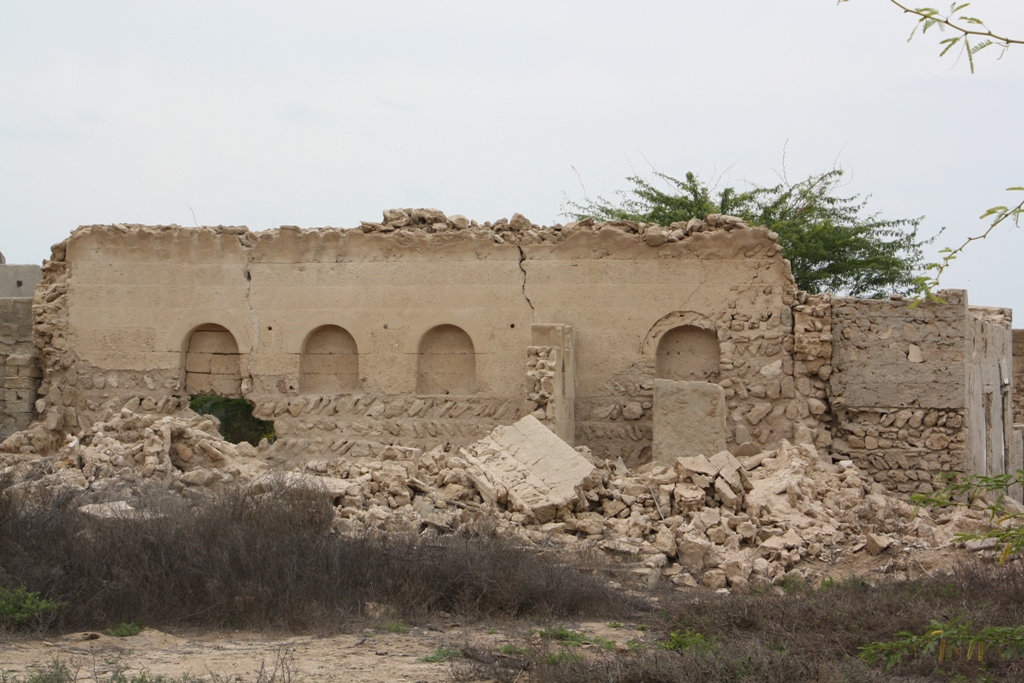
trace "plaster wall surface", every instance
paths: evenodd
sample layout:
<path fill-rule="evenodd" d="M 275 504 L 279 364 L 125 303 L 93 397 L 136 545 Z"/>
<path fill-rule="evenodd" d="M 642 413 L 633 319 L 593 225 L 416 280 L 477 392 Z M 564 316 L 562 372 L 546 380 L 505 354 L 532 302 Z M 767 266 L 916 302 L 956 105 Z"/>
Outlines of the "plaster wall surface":
<path fill-rule="evenodd" d="M 565 325 L 573 328 L 575 438 L 601 457 L 622 457 L 633 466 L 649 460 L 656 357 L 661 336 L 681 325 L 697 326 L 716 335 L 721 349 L 720 369 L 713 378 L 726 390 L 730 442 L 756 440 L 768 447 L 792 436 L 792 416 L 812 418 L 792 388 L 792 325 L 789 313 L 795 286 L 773 236 L 761 228 L 711 229 L 671 241 L 651 238 L 640 225 L 580 225 L 558 231 L 481 229 L 317 230 L 281 229 L 253 234 L 242 228 L 95 226 L 81 228 L 54 251 L 36 315 L 47 322 L 40 344 L 52 348 L 44 362 L 51 379 L 39 390 L 51 424 L 69 428 L 132 401 L 167 412 L 187 406 L 186 359 L 190 337 L 201 326 L 219 326 L 229 331 L 237 343 L 240 393 L 255 405 L 257 416 L 275 421 L 280 457 L 375 453 L 386 444 L 427 447 L 443 441 L 466 443 L 537 408 L 526 399 L 533 381 L 526 376 L 533 324 Z M 303 353 L 311 334 L 325 326 L 338 326 L 350 335 L 358 353 L 358 386 L 346 392 L 312 393 L 302 387 Z M 472 341 L 474 379 L 469 388 L 417 390 L 429 331 L 457 327 Z"/>
<path fill-rule="evenodd" d="M 832 306 L 833 370 L 830 380 L 831 407 L 835 413 L 833 452 L 842 457 L 849 457 L 888 487 L 905 493 L 933 491 L 939 471 L 963 471 L 970 466 L 968 447 L 968 340 L 971 319 L 965 291 L 948 289 L 940 294 L 948 304 L 926 302 L 912 309 L 908 301 L 835 299 Z"/>
<path fill-rule="evenodd" d="M 774 234 L 719 215 L 666 228 L 622 221 L 541 228 L 519 216 L 484 226 L 432 210 L 398 210 L 354 230 L 282 228 L 253 234 L 243 227 L 85 226 L 54 248 L 33 301 L 33 331 L 10 356 L 27 367 L 6 374 L 29 393 L 10 395 L 23 416 L 39 415 L 40 421 L 4 446 L 24 452 L 43 452 L 78 430 L 123 409 L 169 414 L 186 409 L 191 394 L 207 390 L 248 399 L 258 417 L 274 422 L 277 441 L 259 453 L 271 461 L 358 456 L 387 457 L 392 446 L 429 448 L 444 442 L 463 446 L 530 413 L 567 441 L 635 467 L 651 460 L 657 379 L 712 382 L 725 400 L 725 447 L 743 454 L 777 446 L 783 440 L 814 445 L 822 456 L 852 459 L 890 489 L 906 494 L 933 490 L 938 473 L 949 470 L 997 473 L 1020 465 L 1019 433 L 1011 428 L 1012 352 L 1008 310 L 968 307 L 964 291 L 943 292 L 947 305 L 842 298 L 798 292 Z M 24 298 L 19 320 L 28 320 Z"/>
<path fill-rule="evenodd" d="M 21 297 L 31 298 L 35 287 L 41 280 L 41 267 L 33 264 L 5 264 L 0 261 L 0 298 Z"/>

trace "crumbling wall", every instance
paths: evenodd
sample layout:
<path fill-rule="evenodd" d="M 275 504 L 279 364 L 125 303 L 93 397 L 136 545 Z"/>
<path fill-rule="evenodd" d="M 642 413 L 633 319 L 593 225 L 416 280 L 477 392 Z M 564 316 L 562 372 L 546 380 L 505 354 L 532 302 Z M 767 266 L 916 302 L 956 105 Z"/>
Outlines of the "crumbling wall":
<path fill-rule="evenodd" d="M 970 456 L 969 471 L 991 476 L 1013 472 L 1023 466 L 1014 447 L 1012 401 L 1012 344 L 1011 313 L 1010 309 L 975 307 L 969 308 L 966 360 L 968 451 Z"/>
<path fill-rule="evenodd" d="M 1024 329 L 1012 330 L 1012 341 L 1013 391 L 1013 406 L 1014 422 L 1018 424 L 1024 424 Z"/>
<path fill-rule="evenodd" d="M 718 215 L 666 228 L 629 222 L 578 222 L 544 229 L 521 217 L 482 225 L 432 210 L 386 211 L 385 220 L 352 230 L 282 228 L 255 234 L 236 227 L 187 229 L 176 226 L 87 226 L 55 248 L 36 299 L 36 342 L 46 374 L 37 404 L 54 441 L 124 407 L 169 414 L 188 406 L 190 373 L 199 382 L 209 359 L 224 370 L 235 354 L 188 354 L 193 334 L 226 329 L 237 345 L 238 391 L 255 406 L 256 417 L 274 420 L 278 439 L 268 455 L 278 459 L 379 455 L 387 445 L 429 448 L 444 441 L 462 445 L 529 413 L 548 408 L 535 399 L 538 352 L 532 339 L 534 325 L 562 325 L 573 330 L 571 383 L 557 400 L 574 402 L 561 421 L 574 431 L 576 443 L 634 466 L 650 459 L 652 394 L 660 339 L 679 326 L 695 326 L 713 334 L 721 351 L 717 371 L 710 377 L 727 391 L 729 445 L 752 442 L 769 447 L 794 436 L 792 424 L 811 414 L 793 379 L 791 312 L 797 291 L 774 234 Z M 328 392 L 315 382 L 303 382 L 303 367 L 333 367 L 330 348 L 324 328 L 341 329 L 352 341 L 337 353 L 350 355 L 354 344 L 358 387 Z M 451 387 L 418 384 L 426 366 L 449 361 L 474 371 L 473 381 Z M 38 449 L 41 432 L 7 448 Z M 471 342 L 449 350 L 444 344 L 458 338 Z M 311 338 L 317 357 L 303 359 Z"/>
<path fill-rule="evenodd" d="M 20 297 L 0 297 L 0 442 L 14 432 L 28 427 L 33 417 L 37 390 L 42 373 L 36 362 L 35 348 L 32 343 L 32 299 Z M 7 267 L 0 265 L 0 271 Z"/>
<path fill-rule="evenodd" d="M 832 372 L 830 379 L 831 406 L 835 415 L 832 450 L 835 456 L 849 458 L 887 487 L 904 493 L 932 491 L 939 471 L 966 471 L 970 465 L 967 449 L 967 381 L 966 370 L 969 315 L 965 291 L 947 290 L 939 294 L 949 303 L 926 302 L 912 309 L 906 300 L 862 300 L 836 297 L 832 302 Z"/>

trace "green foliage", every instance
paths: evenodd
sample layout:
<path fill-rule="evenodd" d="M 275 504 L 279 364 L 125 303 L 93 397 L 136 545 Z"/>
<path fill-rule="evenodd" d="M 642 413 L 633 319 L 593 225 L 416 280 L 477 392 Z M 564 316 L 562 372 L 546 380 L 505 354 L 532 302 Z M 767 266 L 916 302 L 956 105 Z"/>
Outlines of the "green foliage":
<path fill-rule="evenodd" d="M 995 539 L 996 548 L 1001 549 L 1000 564 L 1024 551 L 1024 513 L 1019 512 L 1016 505 L 1011 511 L 1006 503 L 1006 496 L 1011 486 L 1024 486 L 1024 470 L 1019 470 L 1015 473 L 991 476 L 979 475 L 953 475 L 942 489 L 932 494 L 915 494 L 910 499 L 917 504 L 930 507 L 943 507 L 959 504 L 971 504 L 979 498 L 985 501 L 984 505 L 996 527 L 988 532 L 977 534 L 962 533 L 956 535 L 956 539 L 961 541 Z"/>
<path fill-rule="evenodd" d="M 28 626 L 31 622 L 57 610 L 61 606 L 57 602 L 42 598 L 38 592 L 32 592 L 21 586 L 10 591 L 0 586 L 0 626 L 11 628 L 20 628 Z"/>
<path fill-rule="evenodd" d="M 993 654 L 1000 659 L 1014 659 L 1024 657 L 1024 626 L 992 627 L 974 630 L 971 624 L 954 620 L 944 623 L 933 620 L 925 633 L 918 635 L 907 631 L 897 632 L 895 640 L 874 642 L 860 648 L 860 658 L 871 665 L 884 661 L 887 669 L 909 658 L 916 661 L 926 655 L 933 655 L 940 662 L 962 657 L 969 661 L 985 662 L 987 657 Z"/>
<path fill-rule="evenodd" d="M 142 631 L 144 627 L 138 624 L 125 622 L 122 621 L 115 627 L 106 631 L 107 635 L 120 638 L 138 635 Z"/>
<path fill-rule="evenodd" d="M 663 649 L 678 652 L 688 651 L 705 652 L 712 651 L 717 645 L 717 640 L 712 637 L 710 638 L 699 632 L 690 630 L 684 631 L 674 631 L 669 634 L 669 638 L 665 640 L 656 642 L 656 645 Z"/>
<path fill-rule="evenodd" d="M 797 285 L 811 293 L 830 291 L 856 296 L 883 296 L 891 292 L 908 294 L 918 290 L 917 271 L 923 267 L 923 248 L 933 240 L 918 239 L 918 231 L 922 218 L 886 220 L 877 213 L 866 214 L 867 197 L 838 195 L 844 171 L 836 168 L 795 183 L 784 182 L 772 187 L 758 187 L 742 193 L 731 186 L 715 192 L 694 173 L 687 172 L 683 180 L 661 173 L 655 173 L 656 179 L 665 183 L 668 189 L 661 189 L 652 182 L 638 176 L 627 178 L 633 186 L 629 192 L 619 192 L 616 201 L 604 198 L 569 204 L 569 215 L 578 219 L 592 217 L 603 220 L 632 220 L 666 225 L 714 214 L 736 215 L 753 225 L 762 225 L 778 234 L 784 256 L 790 260 Z"/>
<path fill-rule="evenodd" d="M 940 40 L 940 58 L 959 46 L 958 56 L 966 55 L 971 72 L 975 71 L 974 55 L 994 45 L 1001 48 L 1000 58 L 1014 44 L 1024 44 L 1024 40 L 1017 39 L 997 34 L 990 30 L 981 19 L 965 12 L 971 3 L 952 2 L 947 14 L 934 7 L 923 7 L 913 8 L 904 4 L 898 0 L 889 0 L 905 13 L 917 17 L 917 21 L 908 39 L 909 43 L 919 32 L 923 35 L 935 27 L 942 33 L 949 29 L 953 35 Z M 841 4 L 850 0 L 837 0 Z"/>
<path fill-rule="evenodd" d="M 381 630 L 382 630 L 388 633 L 399 634 L 403 634 L 408 633 L 410 629 L 400 620 L 399 621 L 388 623 L 383 626 Z"/>
<path fill-rule="evenodd" d="M 540 629 L 536 631 L 542 639 L 553 640 L 568 646 L 580 646 L 589 641 L 586 635 L 581 632 L 568 629 L 563 626 L 557 626 L 548 628 Z"/>
<path fill-rule="evenodd" d="M 274 422 L 257 419 L 253 414 L 253 406 L 244 399 L 238 398 L 228 398 L 211 394 L 193 396 L 190 401 L 190 408 L 196 413 L 215 416 L 220 422 L 220 432 L 225 439 L 233 443 L 240 443 L 244 441 L 256 447 L 264 437 L 273 443 L 275 439 Z"/>
<path fill-rule="evenodd" d="M 525 647 L 511 644 L 503 644 L 498 649 L 498 653 L 505 655 L 525 655 L 529 653 L 529 649 Z"/>
<path fill-rule="evenodd" d="M 431 663 L 438 663 L 445 662 L 463 657 L 462 651 L 457 649 L 452 649 L 444 647 L 438 647 L 434 652 L 421 658 L 419 661 Z"/>

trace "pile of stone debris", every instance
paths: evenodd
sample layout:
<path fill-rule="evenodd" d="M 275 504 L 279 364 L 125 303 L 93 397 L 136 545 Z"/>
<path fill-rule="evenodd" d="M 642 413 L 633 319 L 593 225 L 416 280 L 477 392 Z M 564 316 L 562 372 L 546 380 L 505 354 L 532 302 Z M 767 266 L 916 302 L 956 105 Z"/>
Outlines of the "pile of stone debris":
<path fill-rule="evenodd" d="M 620 462 L 594 460 L 586 448 L 572 449 L 531 415 L 465 448 L 430 450 L 389 446 L 381 459 L 343 459 L 312 461 L 301 471 L 282 472 L 261 460 L 261 449 L 228 443 L 218 435 L 216 418 L 201 415 L 169 416 L 136 413 L 126 408 L 67 440 L 56 456 L 46 457 L 0 453 L 0 477 L 10 475 L 15 483 L 7 489 L 31 497 L 45 488 L 64 487 L 80 490 L 91 512 L 104 512 L 95 503 L 110 499 L 110 493 L 151 482 L 190 497 L 201 497 L 231 483 L 266 488 L 274 483 L 321 488 L 335 504 L 335 531 L 354 534 L 373 528 L 416 528 L 429 533 L 451 532 L 486 521 L 497 533 L 515 534 L 530 544 L 553 549 L 596 549 L 627 563 L 632 580 L 652 587 L 664 579 L 679 587 L 741 588 L 752 582 L 777 582 L 798 576 L 809 579 L 837 560 L 863 550 L 872 555 L 909 549 L 948 547 L 957 532 L 977 530 L 988 522 L 980 507 L 928 511 L 891 496 L 848 461 L 825 462 L 810 445 L 790 445 L 738 459 L 728 452 L 679 459 L 671 466 L 653 463 L 631 472 Z M 111 511 L 131 512 L 122 500 Z"/>
<path fill-rule="evenodd" d="M 545 243 L 558 243 L 575 231 L 611 229 L 642 236 L 648 245 L 657 247 L 670 242 L 677 242 L 699 232 L 727 231 L 749 227 L 741 218 L 722 214 L 710 214 L 703 219 L 675 222 L 668 226 L 627 220 L 597 221 L 592 218 L 549 226 L 536 225 L 521 214 L 515 213 L 511 219 L 502 218 L 493 222 L 478 223 L 460 215 L 447 216 L 438 209 L 386 209 L 381 223 L 363 221 L 358 228 L 364 232 L 424 232 L 436 234 L 465 232 L 491 236 L 499 244 L 509 241 L 515 244 Z"/>

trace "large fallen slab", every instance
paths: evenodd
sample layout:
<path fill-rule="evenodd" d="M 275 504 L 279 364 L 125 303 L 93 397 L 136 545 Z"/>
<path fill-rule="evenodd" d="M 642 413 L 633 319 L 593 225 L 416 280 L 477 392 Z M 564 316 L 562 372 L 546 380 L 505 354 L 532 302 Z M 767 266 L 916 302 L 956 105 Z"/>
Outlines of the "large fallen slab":
<path fill-rule="evenodd" d="M 543 523 L 554 518 L 559 508 L 567 507 L 575 503 L 579 495 L 577 489 L 594 472 L 594 465 L 562 440 L 539 421 L 531 415 L 511 425 L 498 427 L 486 437 L 463 450 L 464 457 L 473 467 L 467 472 L 486 503 L 505 502 L 514 510 L 530 516 Z"/>

